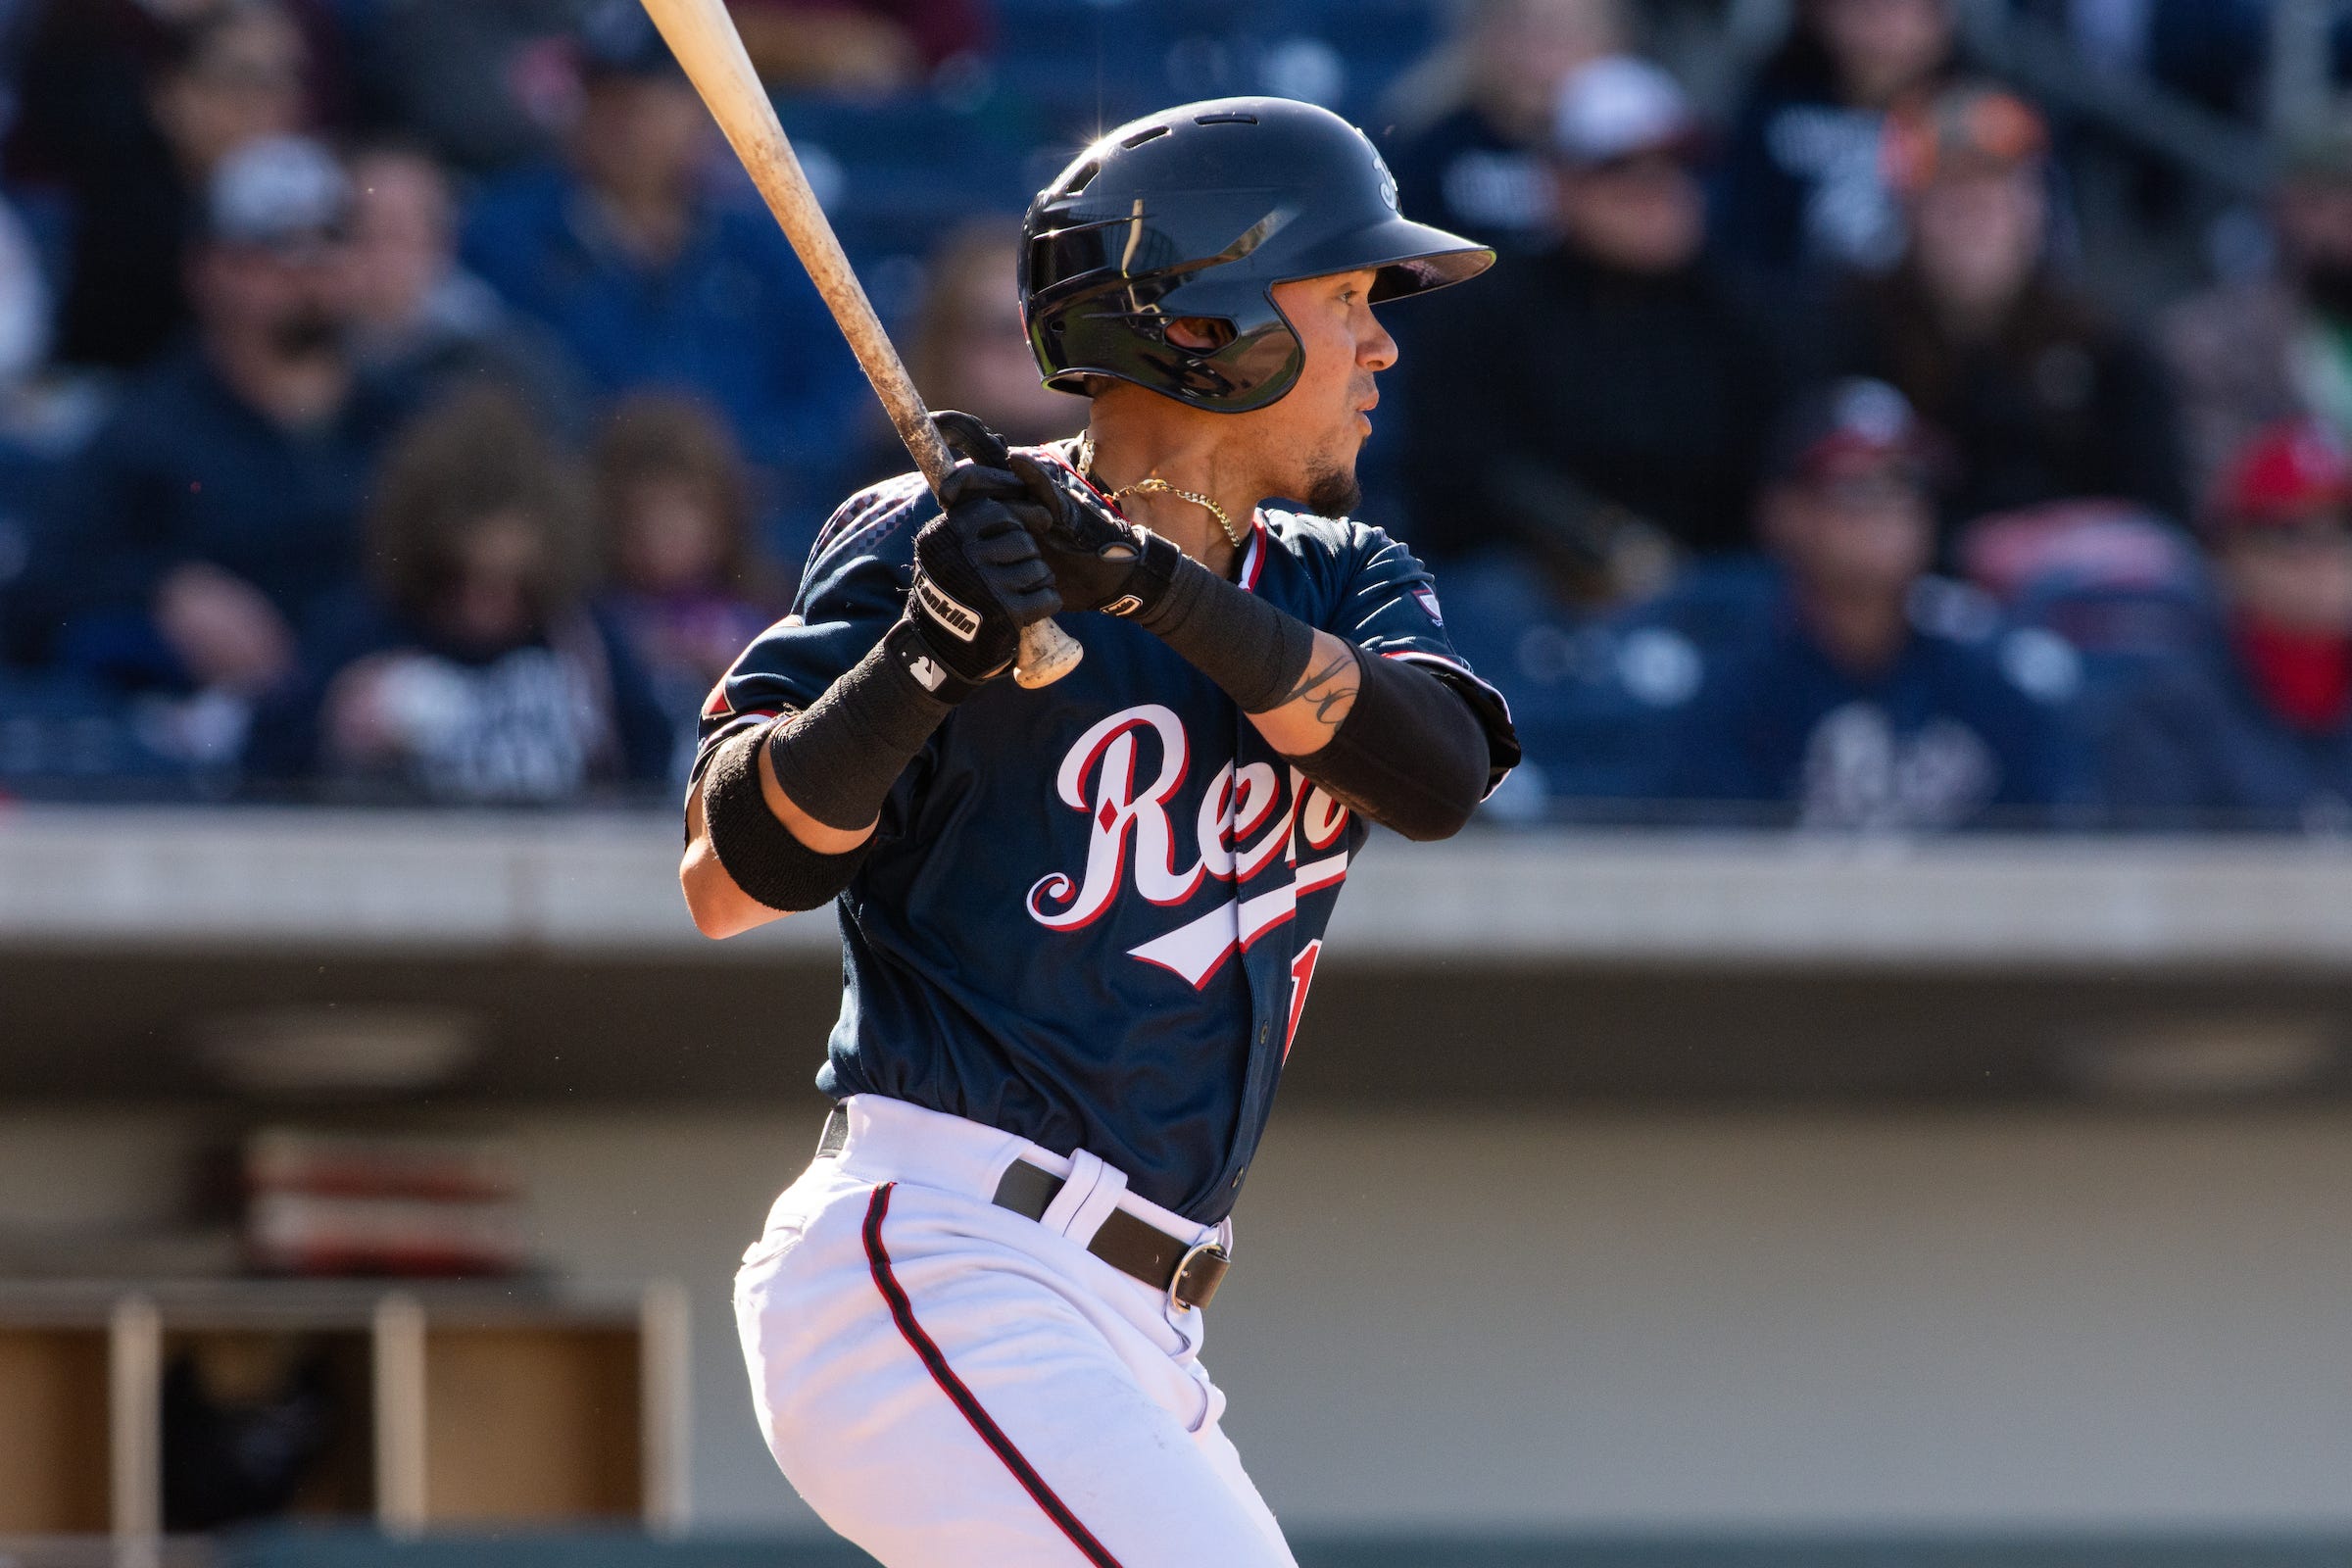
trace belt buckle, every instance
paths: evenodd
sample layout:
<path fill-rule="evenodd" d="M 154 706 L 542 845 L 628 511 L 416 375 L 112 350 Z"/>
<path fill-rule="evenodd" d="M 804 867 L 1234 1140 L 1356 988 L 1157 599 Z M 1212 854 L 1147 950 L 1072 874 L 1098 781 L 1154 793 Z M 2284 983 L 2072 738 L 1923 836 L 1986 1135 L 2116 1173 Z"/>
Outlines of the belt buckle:
<path fill-rule="evenodd" d="M 1220 1238 L 1197 1243 L 1185 1252 L 1176 1267 L 1167 1288 L 1166 1298 L 1170 1307 L 1181 1313 L 1209 1304 L 1231 1261 L 1231 1253 L 1224 1249 Z M 1204 1282 L 1205 1290 L 1197 1301 L 1188 1301 L 1179 1296 L 1195 1263 L 1204 1258 L 1215 1265 Z"/>

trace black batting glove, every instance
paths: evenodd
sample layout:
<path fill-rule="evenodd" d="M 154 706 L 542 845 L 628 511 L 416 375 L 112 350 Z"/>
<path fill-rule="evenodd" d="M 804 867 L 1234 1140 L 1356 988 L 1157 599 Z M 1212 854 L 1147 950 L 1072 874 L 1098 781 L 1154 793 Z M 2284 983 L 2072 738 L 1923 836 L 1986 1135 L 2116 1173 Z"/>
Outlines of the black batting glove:
<path fill-rule="evenodd" d="M 1052 572 L 1014 505 L 1027 505 L 1027 488 L 1004 466 L 1006 455 L 1003 442 L 970 416 L 946 412 L 936 416 L 943 437 L 965 459 L 939 488 L 943 514 L 923 526 L 914 539 L 914 573 L 904 618 L 889 640 L 896 660 L 926 691 L 942 701 L 956 702 L 1012 666 L 1021 630 L 1063 608 Z"/>
<path fill-rule="evenodd" d="M 1175 544 L 1115 514 L 1066 466 L 1042 463 L 1024 454 L 1008 458 L 1008 469 L 1022 483 L 1025 503 L 1014 508 L 1052 570 L 1065 608 L 1076 611 L 1101 611 L 1150 623 L 1186 558 Z"/>

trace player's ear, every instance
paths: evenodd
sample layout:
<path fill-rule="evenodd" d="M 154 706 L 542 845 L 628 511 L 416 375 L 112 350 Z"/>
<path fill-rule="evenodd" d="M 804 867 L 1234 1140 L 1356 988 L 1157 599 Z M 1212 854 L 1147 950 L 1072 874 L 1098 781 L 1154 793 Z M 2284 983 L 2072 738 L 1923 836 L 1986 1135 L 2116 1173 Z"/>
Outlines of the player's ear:
<path fill-rule="evenodd" d="M 1185 318 L 1169 322 L 1164 332 L 1167 341 L 1181 348 L 1200 353 L 1212 353 L 1230 344 L 1235 338 L 1235 329 L 1230 321 L 1221 318 Z"/>

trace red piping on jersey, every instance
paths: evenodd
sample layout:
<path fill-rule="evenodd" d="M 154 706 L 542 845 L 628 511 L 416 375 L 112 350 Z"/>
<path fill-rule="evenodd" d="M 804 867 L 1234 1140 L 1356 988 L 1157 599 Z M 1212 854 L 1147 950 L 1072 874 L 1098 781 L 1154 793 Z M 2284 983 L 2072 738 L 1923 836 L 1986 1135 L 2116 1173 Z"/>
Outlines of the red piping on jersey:
<path fill-rule="evenodd" d="M 915 1319 L 908 1297 L 895 1277 L 880 1233 L 895 1183 L 885 1183 L 873 1191 L 863 1228 L 863 1240 L 873 1277 L 901 1332 L 937 1384 L 979 1436 L 1047 1515 L 1094 1568 L 1122 1568 L 1117 1559 L 1079 1522 L 949 1366 L 942 1352 Z"/>
<path fill-rule="evenodd" d="M 1405 662 L 1433 662 L 1479 681 L 1482 686 L 1487 685 L 1469 666 L 1456 660 L 1415 649 L 1399 649 L 1382 652 L 1381 657 Z"/>
<path fill-rule="evenodd" d="M 1254 591 L 1267 555 L 1266 542 L 1267 535 L 1262 517 L 1253 514 L 1250 540 L 1240 574 L 1240 585 L 1247 591 Z"/>

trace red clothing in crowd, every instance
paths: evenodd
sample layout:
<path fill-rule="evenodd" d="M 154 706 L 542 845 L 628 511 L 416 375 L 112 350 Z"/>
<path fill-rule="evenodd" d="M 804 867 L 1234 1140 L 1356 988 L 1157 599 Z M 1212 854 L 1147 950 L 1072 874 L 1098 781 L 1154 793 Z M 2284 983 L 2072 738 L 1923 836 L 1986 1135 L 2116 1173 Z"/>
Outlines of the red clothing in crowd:
<path fill-rule="evenodd" d="M 992 42 L 993 18 L 985 0 L 732 0 L 733 9 L 739 14 L 824 11 L 858 11 L 888 21 L 904 29 L 930 68 L 958 53 L 986 50 Z"/>
<path fill-rule="evenodd" d="M 2253 685 L 2278 716 L 2292 727 L 2309 732 L 2330 731 L 2340 726 L 2352 710 L 2352 643 L 2339 636 L 2294 633 L 2249 617 L 2240 617 L 2234 629 L 2234 641 Z"/>

